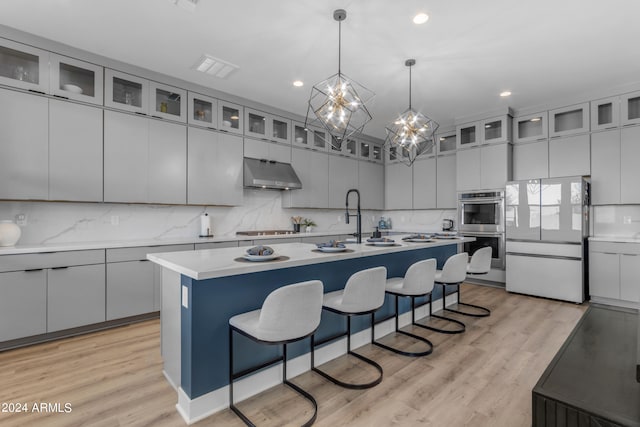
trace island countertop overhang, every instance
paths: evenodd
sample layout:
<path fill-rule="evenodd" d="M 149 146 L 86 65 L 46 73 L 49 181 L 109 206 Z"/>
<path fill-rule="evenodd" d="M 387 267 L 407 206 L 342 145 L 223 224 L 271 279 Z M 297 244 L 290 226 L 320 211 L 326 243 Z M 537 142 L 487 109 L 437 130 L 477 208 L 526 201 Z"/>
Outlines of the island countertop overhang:
<path fill-rule="evenodd" d="M 242 262 L 234 261 L 246 253 L 246 247 L 221 248 L 183 252 L 176 252 L 148 254 L 147 259 L 161 266 L 196 280 L 201 280 L 213 278 L 231 276 L 278 269 L 372 256 L 419 249 L 457 244 L 476 240 L 472 237 L 461 237 L 454 239 L 444 239 L 426 243 L 415 243 L 402 241 L 403 236 L 393 236 L 398 246 L 375 246 L 365 243 L 360 244 L 352 243 L 347 244 L 347 248 L 353 250 L 348 252 L 330 253 L 312 252 L 317 246 L 309 243 L 288 243 L 268 245 L 274 249 L 276 254 L 289 258 L 284 260 L 264 262 Z"/>

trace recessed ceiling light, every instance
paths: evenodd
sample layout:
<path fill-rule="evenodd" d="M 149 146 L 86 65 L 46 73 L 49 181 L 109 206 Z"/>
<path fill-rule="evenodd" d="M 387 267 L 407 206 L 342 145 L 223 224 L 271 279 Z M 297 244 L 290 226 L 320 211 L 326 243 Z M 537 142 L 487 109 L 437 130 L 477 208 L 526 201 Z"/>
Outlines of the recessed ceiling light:
<path fill-rule="evenodd" d="M 299 80 L 295 80 L 293 83 L 293 86 L 298 87 L 302 87 L 304 85 L 303 81 Z"/>
<path fill-rule="evenodd" d="M 512 93 L 509 91 L 504 91 L 500 93 L 500 97 L 507 97 L 511 95 Z"/>
<path fill-rule="evenodd" d="M 414 16 L 413 21 L 416 24 L 423 24 L 427 22 L 429 18 L 429 15 L 425 13 L 419 13 Z"/>

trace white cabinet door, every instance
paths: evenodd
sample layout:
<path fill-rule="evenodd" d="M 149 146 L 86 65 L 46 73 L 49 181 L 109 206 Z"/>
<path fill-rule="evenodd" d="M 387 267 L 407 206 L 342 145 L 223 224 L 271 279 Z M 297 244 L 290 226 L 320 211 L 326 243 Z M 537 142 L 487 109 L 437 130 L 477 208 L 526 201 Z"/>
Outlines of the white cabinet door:
<path fill-rule="evenodd" d="M 591 102 L 591 132 L 595 131 L 616 128 L 620 126 L 620 116 L 619 112 L 620 108 L 620 97 L 616 96 Z"/>
<path fill-rule="evenodd" d="M 99 105 L 103 105 L 103 78 L 104 72 L 102 66 L 97 65 L 55 54 L 50 54 L 51 66 L 51 72 L 50 76 L 51 84 L 51 93 L 57 96 L 95 104 Z"/>
<path fill-rule="evenodd" d="M 0 39 L 0 83 L 18 88 L 30 90 L 42 93 L 48 93 L 49 89 L 49 52 L 15 42 L 5 39 Z"/>
<path fill-rule="evenodd" d="M 0 199 L 28 199 L 47 200 L 48 194 L 48 100 L 43 97 L 18 92 L 10 90 L 0 89 Z"/>
<path fill-rule="evenodd" d="M 0 342 L 46 333 L 47 291 L 47 279 L 45 270 L 34 270 L 0 273 Z"/>
<path fill-rule="evenodd" d="M 480 189 L 503 189 L 507 181 L 511 180 L 511 162 L 512 146 L 506 142 L 501 144 L 484 146 L 480 147 L 480 158 L 481 170 Z"/>
<path fill-rule="evenodd" d="M 439 209 L 457 209 L 456 184 L 456 155 L 448 155 L 446 156 L 438 156 L 436 159 L 437 178 L 436 207 Z"/>
<path fill-rule="evenodd" d="M 51 99 L 49 106 L 49 200 L 100 202 L 103 200 L 103 113 L 102 109 Z"/>
<path fill-rule="evenodd" d="M 105 111 L 104 136 L 104 202 L 122 202 L 139 203 L 148 201 L 148 155 L 149 127 L 148 118 L 110 111 Z"/>
<path fill-rule="evenodd" d="M 413 197 L 413 189 L 412 168 L 402 163 L 393 163 L 385 165 L 385 209 L 412 209 Z"/>
<path fill-rule="evenodd" d="M 384 209 L 384 165 L 367 161 L 360 161 L 358 165 L 358 188 L 362 197 L 362 208 L 367 209 L 373 209 L 380 210 Z"/>
<path fill-rule="evenodd" d="M 637 184 L 640 182 L 640 168 L 638 162 L 640 158 L 640 127 L 633 126 L 622 129 L 621 138 L 621 152 L 620 177 L 621 187 L 620 191 L 621 203 L 626 204 L 633 204 L 640 203 L 640 185 Z"/>
<path fill-rule="evenodd" d="M 280 162 L 289 163 L 291 162 L 291 146 L 287 145 L 277 144 L 255 139 L 245 138 L 244 141 L 244 156 L 250 158 L 272 160 Z"/>
<path fill-rule="evenodd" d="M 480 148 L 473 148 L 465 150 L 459 150 L 456 154 L 456 177 L 457 190 L 460 191 L 478 189 L 481 181 L 481 157 Z"/>
<path fill-rule="evenodd" d="M 105 264 L 56 268 L 48 270 L 47 296 L 47 332 L 52 332 L 101 322 L 105 322 Z"/>
<path fill-rule="evenodd" d="M 591 201 L 593 205 L 620 204 L 621 181 L 620 176 L 621 160 L 620 131 L 619 129 L 600 132 L 591 134 Z"/>
<path fill-rule="evenodd" d="M 149 96 L 150 94 L 149 106 L 150 114 L 155 117 L 185 123 L 187 120 L 187 93 L 185 90 L 162 84 L 155 82 L 149 82 Z"/>
<path fill-rule="evenodd" d="M 339 156 L 333 156 L 329 155 L 329 208 L 345 208 L 345 197 L 348 190 L 358 188 L 358 160 L 356 159 Z"/>
<path fill-rule="evenodd" d="M 188 122 L 190 125 L 201 126 L 214 129 L 218 129 L 218 101 L 213 98 L 193 92 L 188 92 Z"/>
<path fill-rule="evenodd" d="M 300 179 L 302 184 L 302 189 L 287 191 L 283 193 L 282 200 L 283 207 L 292 208 L 292 207 L 305 208 L 327 208 L 329 203 L 329 156 L 324 152 L 319 152 L 302 149 L 292 149 L 292 166 Z"/>
<path fill-rule="evenodd" d="M 149 110 L 148 106 L 149 102 L 149 81 L 145 79 L 110 69 L 105 69 L 104 105 L 108 107 L 114 108 L 136 113 L 147 114 Z"/>
<path fill-rule="evenodd" d="M 632 254 L 620 254 L 620 299 L 627 301 L 640 302 L 640 255 Z"/>
<path fill-rule="evenodd" d="M 527 142 L 545 140 L 548 138 L 548 115 L 546 111 L 544 112 L 513 118 L 513 122 L 514 142 Z"/>
<path fill-rule="evenodd" d="M 615 299 L 620 299 L 620 273 L 619 254 L 615 253 L 609 253 L 595 252 L 591 251 L 589 259 L 589 288 L 591 296 L 601 297 Z"/>
<path fill-rule="evenodd" d="M 513 147 L 513 180 L 525 180 L 530 179 L 545 178 L 549 177 L 548 162 L 548 140 L 538 142 L 518 144 Z"/>
<path fill-rule="evenodd" d="M 621 96 L 621 122 L 623 126 L 634 124 L 640 124 L 640 92 L 634 92 Z"/>
<path fill-rule="evenodd" d="M 204 205 L 225 205 L 232 206 L 242 204 L 243 198 L 243 157 L 242 138 L 231 134 L 222 134 L 192 127 L 188 131 L 188 203 Z"/>
<path fill-rule="evenodd" d="M 589 109 L 590 111 L 589 103 L 584 103 L 556 109 L 549 111 L 549 136 L 553 138 L 554 137 L 564 136 L 587 132 L 590 130 Z"/>
<path fill-rule="evenodd" d="M 553 139 L 549 140 L 549 177 L 558 177 L 584 175 L 590 175 L 590 134 L 582 134 L 584 135 L 571 136 Z"/>
<path fill-rule="evenodd" d="M 436 168 L 436 158 L 426 158 L 413 162 L 413 209 L 431 209 L 436 208 L 437 204 L 436 195 L 437 195 L 436 186 L 437 175 Z"/>
<path fill-rule="evenodd" d="M 153 203 L 186 204 L 187 172 L 187 153 L 186 126 L 155 120 L 150 120 L 149 123 L 148 202 Z"/>

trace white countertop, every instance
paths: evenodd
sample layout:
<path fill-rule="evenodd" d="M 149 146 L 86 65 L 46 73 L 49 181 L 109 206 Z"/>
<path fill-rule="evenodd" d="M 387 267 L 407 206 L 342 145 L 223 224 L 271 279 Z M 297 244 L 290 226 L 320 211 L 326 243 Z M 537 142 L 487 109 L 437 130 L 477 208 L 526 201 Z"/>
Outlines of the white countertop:
<path fill-rule="evenodd" d="M 0 247 L 0 255 L 7 255 L 82 250 L 123 248 L 130 247 L 153 246 L 184 244 L 191 244 L 251 240 L 290 238 L 299 238 L 321 236 L 329 236 L 351 234 L 346 231 L 327 231 L 325 232 L 318 232 L 275 235 L 257 236 L 238 235 L 234 236 L 215 236 L 211 238 L 201 238 L 197 237 L 189 238 L 157 239 L 136 240 L 126 241 L 121 240 L 115 241 L 101 241 L 57 243 L 38 245 L 19 245 L 11 247 Z"/>
<path fill-rule="evenodd" d="M 265 262 L 238 262 L 233 259 L 243 257 L 247 249 L 246 247 L 221 248 L 188 252 L 173 252 L 147 255 L 148 259 L 164 267 L 197 280 L 250 273 L 333 261 L 357 258 L 369 256 L 420 249 L 455 244 L 475 240 L 475 238 L 462 238 L 438 240 L 428 243 L 416 243 L 404 242 L 400 239 L 405 236 L 392 236 L 399 246 L 386 247 L 369 245 L 365 243 L 359 244 L 347 244 L 347 248 L 354 252 L 328 253 L 311 252 L 317 246 L 309 243 L 287 243 L 270 245 L 278 255 L 287 256 L 289 260 Z"/>
<path fill-rule="evenodd" d="M 594 237 L 589 237 L 589 241 L 600 242 L 606 242 L 627 243 L 640 243 L 640 238 L 636 238 L 629 236 L 592 236 Z"/>

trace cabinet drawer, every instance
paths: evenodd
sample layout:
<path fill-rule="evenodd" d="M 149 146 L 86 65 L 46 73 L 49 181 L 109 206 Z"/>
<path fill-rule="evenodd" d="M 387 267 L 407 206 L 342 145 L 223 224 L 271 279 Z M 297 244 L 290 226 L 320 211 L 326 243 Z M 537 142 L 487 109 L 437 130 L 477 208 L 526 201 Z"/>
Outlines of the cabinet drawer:
<path fill-rule="evenodd" d="M 612 242 L 590 241 L 589 246 L 590 251 L 595 252 L 607 253 L 624 254 L 633 254 L 637 255 L 640 254 L 640 244 L 636 243 Z"/>
<path fill-rule="evenodd" d="M 0 256 L 0 272 L 16 271 L 38 269 L 97 264 L 104 263 L 105 259 L 105 254 L 103 249 L 97 250 L 72 251 L 44 253 L 9 255 Z"/>
<path fill-rule="evenodd" d="M 200 250 L 220 248 L 238 247 L 238 242 L 236 241 L 229 241 L 227 242 L 216 242 L 200 243 L 196 243 L 195 246 L 195 250 Z"/>
<path fill-rule="evenodd" d="M 146 260 L 146 255 L 150 253 L 172 252 L 183 251 L 189 251 L 194 249 L 194 244 L 186 244 L 182 245 L 170 245 L 156 246 L 134 247 L 128 248 L 106 249 L 106 263 L 130 261 Z"/>

